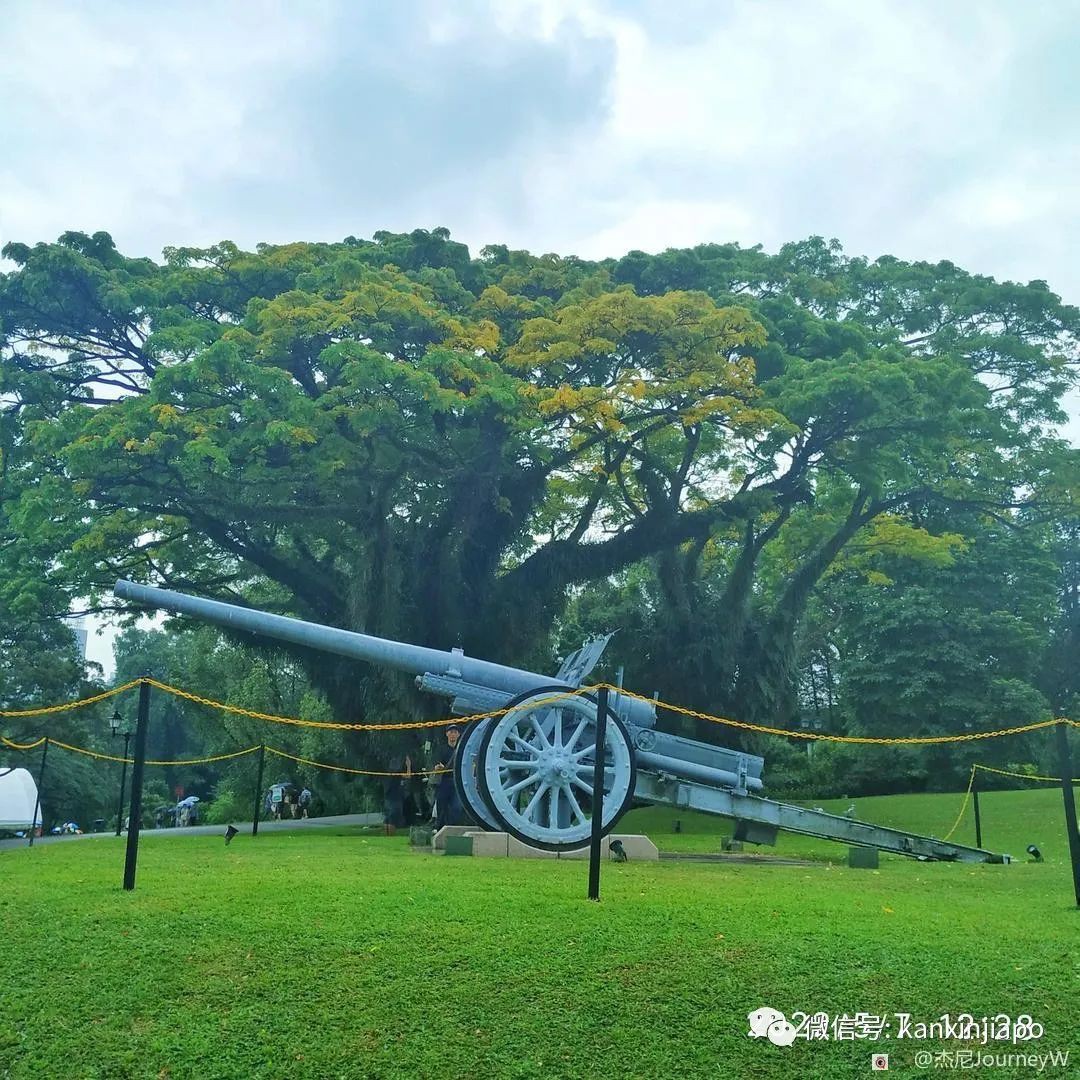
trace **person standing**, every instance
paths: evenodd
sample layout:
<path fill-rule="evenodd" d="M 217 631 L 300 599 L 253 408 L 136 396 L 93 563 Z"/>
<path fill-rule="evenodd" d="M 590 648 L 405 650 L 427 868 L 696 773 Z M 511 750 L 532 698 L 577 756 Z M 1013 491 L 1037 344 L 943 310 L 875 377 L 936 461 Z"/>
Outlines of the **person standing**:
<path fill-rule="evenodd" d="M 445 741 L 438 755 L 439 759 L 435 767 L 446 771 L 437 774 L 436 803 L 437 829 L 447 825 L 464 823 L 463 810 L 459 801 L 454 780 L 454 763 L 461 732 L 458 724 L 451 724 L 446 728 Z"/>

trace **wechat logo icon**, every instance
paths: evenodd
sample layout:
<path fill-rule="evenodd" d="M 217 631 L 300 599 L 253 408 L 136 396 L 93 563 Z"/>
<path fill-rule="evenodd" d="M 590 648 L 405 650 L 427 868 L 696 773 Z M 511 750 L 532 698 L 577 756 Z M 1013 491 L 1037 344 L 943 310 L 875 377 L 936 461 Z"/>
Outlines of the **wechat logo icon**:
<path fill-rule="evenodd" d="M 750 1029 L 747 1036 L 757 1038 L 766 1037 L 776 1046 L 789 1046 L 793 1043 L 796 1036 L 796 1027 L 788 1022 L 784 1014 L 777 1010 L 767 1007 L 762 1007 L 748 1015 Z"/>

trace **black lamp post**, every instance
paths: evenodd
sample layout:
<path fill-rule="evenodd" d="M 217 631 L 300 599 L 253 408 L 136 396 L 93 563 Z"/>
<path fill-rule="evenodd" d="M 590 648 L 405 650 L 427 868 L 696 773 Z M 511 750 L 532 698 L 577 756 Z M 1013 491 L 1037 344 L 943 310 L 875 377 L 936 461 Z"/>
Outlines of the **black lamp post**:
<path fill-rule="evenodd" d="M 120 727 L 125 723 L 118 710 L 114 710 L 110 723 L 111 733 L 114 738 L 122 734 L 124 741 L 124 747 L 116 833 L 117 838 L 121 836 L 123 820 L 123 814 L 129 741 L 132 734 L 130 730 L 121 732 Z"/>

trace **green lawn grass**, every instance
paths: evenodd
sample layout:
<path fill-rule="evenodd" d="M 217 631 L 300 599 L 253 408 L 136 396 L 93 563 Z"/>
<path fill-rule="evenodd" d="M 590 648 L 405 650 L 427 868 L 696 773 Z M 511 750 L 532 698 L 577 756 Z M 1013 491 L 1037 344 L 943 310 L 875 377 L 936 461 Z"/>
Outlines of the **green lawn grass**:
<path fill-rule="evenodd" d="M 136 892 L 121 892 L 123 843 L 107 837 L 0 852 L 0 1076 L 7 1078 L 480 1077 L 860 1077 L 869 1074 L 871 1050 L 889 1051 L 892 1076 L 932 1075 L 913 1066 L 914 1051 L 949 1049 L 950 1042 L 799 1042 L 785 1049 L 747 1036 L 746 1015 L 761 1006 L 826 1013 L 1030 1014 L 1047 1029 L 1035 1048 L 1070 1050 L 1080 1059 L 1080 916 L 1073 904 L 1058 790 L 987 794 L 983 806 L 987 845 L 1018 854 L 1034 839 L 1048 861 L 1001 866 L 921 863 L 889 857 L 873 872 L 825 862 L 795 867 L 676 862 L 604 864 L 601 905 L 585 901 L 585 862 L 443 858 L 410 851 L 404 839 L 313 831 L 239 836 L 228 849 L 219 837 L 144 836 Z M 857 800 L 859 817 L 941 835 L 956 817 L 960 795 Z M 650 831 L 662 850 L 718 850 L 718 821 L 652 809 L 635 811 L 620 828 Z M 778 853 L 843 859 L 845 848 L 803 838 L 782 838 Z M 1034 1075 L 1005 1067 L 992 1076 Z M 969 820 L 956 838 L 971 840 Z"/>

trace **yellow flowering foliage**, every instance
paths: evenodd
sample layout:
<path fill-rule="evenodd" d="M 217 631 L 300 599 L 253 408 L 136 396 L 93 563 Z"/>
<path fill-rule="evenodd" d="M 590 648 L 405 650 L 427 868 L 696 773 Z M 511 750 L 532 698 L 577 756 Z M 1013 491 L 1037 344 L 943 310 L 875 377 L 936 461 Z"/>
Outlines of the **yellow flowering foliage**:
<path fill-rule="evenodd" d="M 895 514 L 883 513 L 870 522 L 849 545 L 833 566 L 831 573 L 837 573 L 844 569 L 852 569 L 861 573 L 869 584 L 884 586 L 890 585 L 893 581 L 877 564 L 886 557 L 907 559 L 932 567 L 950 566 L 957 556 L 967 548 L 967 541 L 960 534 L 948 532 L 933 534 Z"/>
<path fill-rule="evenodd" d="M 534 384 L 527 394 L 543 418 L 562 417 L 576 424 L 614 432 L 657 410 L 670 411 L 686 427 L 712 422 L 749 428 L 773 422 L 776 413 L 751 406 L 758 394 L 752 350 L 765 345 L 765 329 L 742 308 L 719 307 L 705 294 L 682 292 L 642 297 L 625 288 L 564 306 L 551 317 L 533 318 L 524 324 L 518 341 L 506 350 L 505 365 Z"/>

